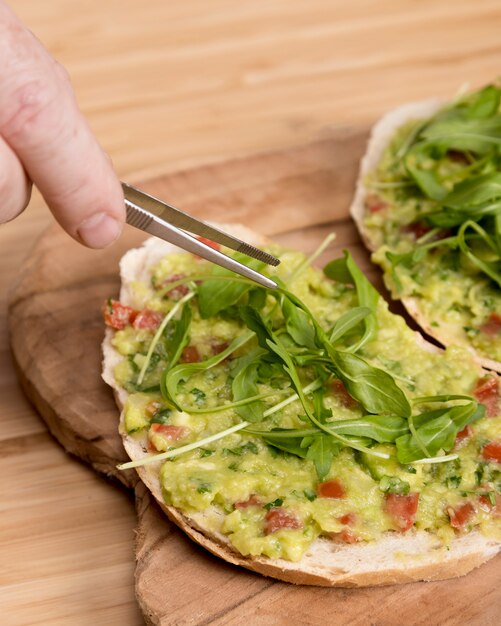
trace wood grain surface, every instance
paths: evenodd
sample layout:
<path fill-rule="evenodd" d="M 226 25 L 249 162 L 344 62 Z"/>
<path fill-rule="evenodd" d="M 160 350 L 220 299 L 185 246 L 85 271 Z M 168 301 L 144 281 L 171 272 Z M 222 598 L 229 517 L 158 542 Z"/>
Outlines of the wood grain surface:
<path fill-rule="evenodd" d="M 247 3 L 230 0 L 147 0 L 86 0 L 77 7 L 74 0 L 9 0 L 14 9 L 70 73 L 80 105 L 105 149 L 111 154 L 120 178 L 134 182 L 201 164 L 272 149 L 285 148 L 331 136 L 332 131 L 355 125 L 365 128 L 383 112 L 405 101 L 437 95 L 450 96 L 463 84 L 480 85 L 498 75 L 501 61 L 499 34 L 501 7 L 498 0 L 353 0 L 256 0 Z M 134 626 L 144 622 L 133 595 L 134 560 L 131 546 L 136 520 L 133 503 L 127 493 L 111 487 L 89 468 L 63 453 L 25 398 L 18 385 L 8 345 L 6 322 L 6 295 L 26 256 L 52 218 L 36 192 L 29 208 L 20 218 L 0 227 L 0 403 L 2 426 L 0 437 L 0 551 L 3 557 L 0 578 L 1 621 L 8 626 L 115 624 Z M 398 603 L 379 604 L 371 605 L 369 619 L 381 626 L 398 613 Z M 178 611 L 175 623 L 188 623 L 197 610 L 189 600 L 189 590 L 179 590 L 177 597 L 185 592 L 186 609 Z M 239 624 L 238 608 L 218 622 Z M 266 594 L 262 596 L 263 620 L 273 600 Z M 232 219 L 233 205 L 225 204 L 225 220 Z M 411 623 L 420 623 L 421 612 L 409 617 Z M 267 214 L 265 208 L 259 213 L 265 230 Z M 433 624 L 433 602 L 426 606 Z M 343 624 L 341 612 L 335 611 L 335 621 Z"/>
<path fill-rule="evenodd" d="M 111 392 L 100 379 L 100 344 L 104 330 L 100 312 L 103 300 L 119 290 L 117 263 L 122 253 L 142 240 L 142 234 L 129 227 L 117 246 L 95 253 L 73 243 L 58 227 L 52 227 L 42 236 L 19 273 L 9 307 L 10 336 L 21 383 L 54 436 L 70 451 L 106 474 L 135 489 L 139 525 L 136 538 L 136 596 L 148 624 L 186 624 L 202 625 L 252 623 L 258 626 L 270 624 L 321 624 L 335 611 L 343 611 L 338 623 L 365 624 L 369 612 L 379 614 L 386 624 L 414 623 L 416 601 L 423 606 L 419 623 L 453 623 L 458 614 L 469 624 L 494 622 L 501 596 L 497 582 L 501 556 L 459 580 L 406 585 L 385 589 L 324 590 L 305 586 L 295 587 L 235 568 L 211 556 L 182 535 L 164 516 L 133 472 L 123 473 L 115 465 L 125 457 L 117 431 L 118 413 Z M 151 180 L 142 186 L 155 195 L 177 196 L 190 211 L 220 221 L 225 215 L 228 198 L 240 220 L 252 228 L 267 226 L 265 233 L 292 247 L 311 252 L 330 230 L 338 234 L 319 262 L 338 256 L 348 246 L 368 275 L 381 287 L 379 273 L 361 244 L 347 210 L 367 132 L 355 129 L 315 144 L 199 168 Z M 265 224 L 260 224 L 261 216 L 252 209 L 257 205 L 267 206 L 269 214 Z M 398 614 L 391 616 L 391 606 L 399 605 Z"/>

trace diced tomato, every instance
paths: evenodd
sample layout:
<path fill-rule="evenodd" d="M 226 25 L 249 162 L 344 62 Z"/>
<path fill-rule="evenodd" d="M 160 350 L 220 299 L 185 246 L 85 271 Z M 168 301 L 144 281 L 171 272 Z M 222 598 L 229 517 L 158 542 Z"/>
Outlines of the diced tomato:
<path fill-rule="evenodd" d="M 292 512 L 282 508 L 272 508 L 266 513 L 264 530 L 266 535 L 267 535 L 282 529 L 298 529 L 302 527 L 302 524 Z"/>
<path fill-rule="evenodd" d="M 385 209 L 389 206 L 387 202 L 384 201 L 375 194 L 371 194 L 366 196 L 365 201 L 365 205 L 367 209 L 370 213 L 376 213 Z"/>
<path fill-rule="evenodd" d="M 482 449 L 482 457 L 487 460 L 491 461 L 495 461 L 501 464 L 501 439 L 500 441 L 496 441 L 488 443 Z"/>
<path fill-rule="evenodd" d="M 161 323 L 163 318 L 162 314 L 156 311 L 153 311 L 149 309 L 142 309 L 136 316 L 133 322 L 133 328 L 139 329 L 156 330 Z"/>
<path fill-rule="evenodd" d="M 145 412 L 148 417 L 153 417 L 159 410 L 162 406 L 161 402 L 156 401 L 152 401 L 147 404 L 145 408 Z"/>
<path fill-rule="evenodd" d="M 182 352 L 181 357 L 181 362 L 186 363 L 195 363 L 201 361 L 201 357 L 199 352 L 196 346 L 190 346 L 185 347 Z"/>
<path fill-rule="evenodd" d="M 343 383 L 340 379 L 334 379 L 331 384 L 331 388 L 334 393 L 339 399 L 342 405 L 348 408 L 352 408 L 358 404 L 358 403 L 355 399 L 351 397 Z"/>
<path fill-rule="evenodd" d="M 224 341 L 217 341 L 213 340 L 215 341 L 211 341 L 211 347 L 212 351 L 215 355 L 219 354 L 228 348 L 229 344 L 228 342 Z"/>
<path fill-rule="evenodd" d="M 483 509 L 492 512 L 493 516 L 497 518 L 497 517 L 501 517 L 501 496 L 499 493 L 495 493 L 494 498 L 495 496 L 495 504 L 493 504 L 488 496 L 484 495 L 480 496 L 479 499 L 480 504 Z"/>
<path fill-rule="evenodd" d="M 181 284 L 166 292 L 166 295 L 172 299 L 178 300 L 189 292 L 189 288 L 187 284 Z M 183 278 L 185 278 L 185 274 L 174 274 L 164 281 L 162 285 L 163 287 L 167 287 L 171 283 L 173 283 Z"/>
<path fill-rule="evenodd" d="M 385 503 L 384 508 L 386 512 L 392 519 L 398 531 L 404 532 L 410 529 L 414 523 L 418 506 L 419 494 L 415 493 L 403 495 L 391 493 L 385 495 Z"/>
<path fill-rule="evenodd" d="M 473 431 L 470 425 L 468 425 L 463 429 L 457 433 L 455 443 L 455 447 L 456 447 L 460 446 L 463 442 L 465 440 L 471 436 L 473 432 Z"/>
<path fill-rule="evenodd" d="M 190 431 L 190 429 L 186 427 L 167 424 L 152 423 L 150 433 L 154 435 L 160 435 L 161 437 L 170 441 L 177 441 L 187 435 Z M 155 444 L 155 440 L 149 439 L 148 448 L 151 451 L 160 451 L 164 449 L 157 440 L 156 442 L 159 446 L 158 450 Z"/>
<path fill-rule="evenodd" d="M 339 533 L 333 533 L 333 534 L 338 536 L 344 543 L 356 543 L 360 541 L 360 537 L 349 528 L 343 528 L 343 530 Z"/>
<path fill-rule="evenodd" d="M 116 330 L 121 330 L 132 323 L 137 315 L 137 311 L 130 307 L 122 304 L 118 301 L 114 300 L 110 300 L 105 303 L 103 309 L 104 321 L 106 325 Z"/>
<path fill-rule="evenodd" d="M 262 506 L 263 502 L 260 498 L 253 494 L 245 501 L 239 501 L 234 504 L 235 509 L 245 509 L 251 506 Z"/>
<path fill-rule="evenodd" d="M 342 484 L 337 479 L 334 479 L 321 483 L 317 485 L 317 492 L 319 497 L 328 498 L 333 498 L 340 499 L 346 497 L 346 492 Z"/>
<path fill-rule="evenodd" d="M 497 336 L 501 331 L 501 317 L 498 313 L 493 312 L 485 322 L 481 325 L 479 329 L 481 332 L 490 336 Z"/>
<path fill-rule="evenodd" d="M 351 512 L 350 512 L 338 518 L 339 521 L 343 524 L 350 526 L 354 525 L 356 521 L 357 517 L 355 513 Z"/>
<path fill-rule="evenodd" d="M 169 424 L 165 424 L 153 423 L 151 426 L 151 430 L 154 434 L 158 434 L 163 436 L 172 441 L 176 441 L 186 436 L 189 432 L 189 428 L 182 426 L 178 426 Z"/>
<path fill-rule="evenodd" d="M 401 228 L 402 232 L 413 235 L 416 240 L 419 239 L 431 230 L 430 226 L 424 222 L 418 222 L 406 225 Z"/>
<path fill-rule="evenodd" d="M 475 398 L 486 407 L 486 415 L 490 417 L 498 416 L 499 412 L 499 390 L 498 379 L 495 377 L 483 377 L 478 380 L 473 393 Z"/>
<path fill-rule="evenodd" d="M 464 503 L 455 508 L 450 507 L 447 511 L 450 519 L 450 524 L 453 528 L 460 529 L 464 528 L 464 527 L 471 518 L 475 511 L 473 504 L 469 502 Z"/>

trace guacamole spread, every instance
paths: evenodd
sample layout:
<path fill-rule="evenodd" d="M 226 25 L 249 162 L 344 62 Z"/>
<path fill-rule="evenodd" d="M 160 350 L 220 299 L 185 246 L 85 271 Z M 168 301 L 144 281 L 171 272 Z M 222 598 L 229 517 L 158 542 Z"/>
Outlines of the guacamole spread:
<path fill-rule="evenodd" d="M 311 267 L 303 254 L 271 246 L 269 251 L 281 258 L 281 265 L 267 271 L 280 285 L 273 293 L 186 253 L 169 254 L 151 269 L 150 281 L 131 284 L 133 297 L 127 306 L 111 299 L 105 306 L 105 322 L 115 330 L 112 344 L 123 358 L 115 368 L 116 381 L 128 392 L 123 429 L 141 443 L 147 456 L 162 459 L 159 472 L 165 502 L 192 517 L 204 512 L 204 525 L 226 537 L 240 554 L 298 560 L 319 535 L 341 543 L 374 541 L 387 532 L 404 533 L 419 529 L 431 532 L 442 544 L 474 529 L 499 537 L 501 424 L 497 377 L 484 376 L 465 348 L 451 347 L 443 352 L 428 352 L 401 318 L 392 314 L 348 254 L 328 264 L 324 271 Z M 263 266 L 253 261 L 253 267 L 263 272 Z"/>
<path fill-rule="evenodd" d="M 411 120 L 399 128 L 383 153 L 378 165 L 365 180 L 366 187 L 364 229 L 374 251 L 373 260 L 383 267 L 385 282 L 395 298 L 412 298 L 422 320 L 426 321 L 433 335 L 448 342 L 472 346 L 481 357 L 501 362 L 501 170 L 500 152 L 501 138 L 500 87 L 489 86 L 455 102 L 426 120 Z"/>

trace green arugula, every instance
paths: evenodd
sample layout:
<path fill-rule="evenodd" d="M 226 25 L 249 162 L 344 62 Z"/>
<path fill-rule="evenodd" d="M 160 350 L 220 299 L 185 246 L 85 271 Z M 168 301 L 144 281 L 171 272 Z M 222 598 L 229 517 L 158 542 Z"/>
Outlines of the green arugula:
<path fill-rule="evenodd" d="M 240 301 L 242 297 L 250 291 L 256 284 L 251 281 L 238 281 L 230 280 L 221 282 L 219 278 L 233 277 L 234 273 L 224 268 L 214 265 L 210 276 L 199 285 L 198 290 L 198 304 L 201 316 L 205 319 L 212 317 Z M 255 259 L 251 259 L 247 256 L 238 252 L 231 255 L 235 260 L 246 265 L 252 269 L 261 272 L 265 266 L 264 262 Z"/>
<path fill-rule="evenodd" d="M 438 249 L 448 248 L 465 257 L 479 273 L 501 286 L 501 116 L 499 109 L 501 98 L 501 87 L 490 85 L 462 98 L 415 127 L 396 154 L 395 159 L 404 159 L 405 171 L 398 183 L 415 185 L 414 197 L 426 200 L 429 206 L 424 213 L 417 213 L 413 223 L 426 222 L 432 230 L 420 240 L 411 252 L 403 254 L 386 253 L 391 264 L 397 289 L 401 289 L 396 269 L 400 264 L 409 267 L 418 263 L 428 254 Z M 450 167 L 452 160 L 456 165 Z"/>
<path fill-rule="evenodd" d="M 388 453 L 372 448 L 375 443 L 393 443 L 396 447 L 398 461 L 402 463 L 439 461 L 453 458 L 435 456 L 451 450 L 457 433 L 468 424 L 482 416 L 485 409 L 469 396 L 442 396 L 418 398 L 412 404 L 391 374 L 367 362 L 361 354 L 365 345 L 377 336 L 376 317 L 379 295 L 362 273 L 346 250 L 343 257 L 328 264 L 324 270 L 326 276 L 343 284 L 353 285 L 358 305 L 342 316 L 327 330 L 305 304 L 278 280 L 279 288 L 269 293 L 240 278 L 230 281 L 227 276 L 216 277 L 218 270 L 196 287 L 197 302 L 203 316 L 210 316 L 233 309 L 242 326 L 241 334 L 222 352 L 198 363 L 177 363 L 188 340 L 192 313 L 188 303 L 177 303 L 177 311 L 184 305 L 180 317 L 172 322 L 164 337 L 164 347 L 169 363 L 162 375 L 161 390 L 165 404 L 192 413 L 210 413 L 232 410 L 242 421 L 224 431 L 154 457 L 167 459 L 208 444 L 240 430 L 263 440 L 269 447 L 312 461 L 320 481 L 328 475 L 334 457 L 345 448 L 389 459 Z M 233 356 L 223 367 L 229 376 L 231 395 L 227 402 L 215 407 L 207 406 L 205 396 L 195 387 L 187 386 L 191 377 L 219 366 Z M 333 419 L 332 412 L 325 404 L 332 379 L 340 379 L 351 397 L 358 402 L 362 415 L 349 419 Z M 299 403 L 304 428 L 275 429 L 271 416 L 295 401 Z M 224 449 L 233 455 L 258 449 L 252 441 L 236 449 Z M 416 406 L 444 404 L 444 406 L 416 412 Z M 190 395 L 195 399 L 195 406 L 186 406 L 181 398 Z M 282 395 L 287 398 L 271 406 L 264 401 Z M 243 355 L 237 351 L 252 340 L 251 348 Z M 394 481 L 388 484 L 388 489 L 406 489 Z M 274 389 L 260 394 L 260 385 L 264 383 Z M 166 323 L 157 340 L 164 335 Z"/>

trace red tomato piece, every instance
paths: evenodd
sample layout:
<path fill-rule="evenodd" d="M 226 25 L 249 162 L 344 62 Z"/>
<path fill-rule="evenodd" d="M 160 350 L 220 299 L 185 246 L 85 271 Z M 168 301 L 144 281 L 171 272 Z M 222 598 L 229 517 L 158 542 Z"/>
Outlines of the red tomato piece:
<path fill-rule="evenodd" d="M 501 463 L 501 441 L 497 441 L 491 442 L 485 445 L 482 449 L 482 457 L 487 460 L 492 461 L 496 461 L 497 463 Z"/>
<path fill-rule="evenodd" d="M 161 323 L 163 318 L 163 314 L 149 309 L 142 309 L 136 316 L 133 322 L 133 327 L 137 329 L 156 330 Z"/>
<path fill-rule="evenodd" d="M 343 383 L 340 379 L 334 379 L 331 384 L 331 388 L 334 393 L 339 399 L 342 405 L 348 408 L 352 408 L 358 404 L 358 403 L 355 399 L 351 397 Z"/>
<path fill-rule="evenodd" d="M 457 433 L 455 443 L 455 447 L 457 447 L 462 444 L 462 442 L 468 438 L 472 435 L 473 431 L 470 425 L 468 425 L 463 429 Z"/>
<path fill-rule="evenodd" d="M 214 354 L 214 355 L 219 354 L 228 348 L 229 344 L 229 342 L 221 341 L 219 342 L 215 340 L 211 342 L 211 348 Z"/>
<path fill-rule="evenodd" d="M 484 495 L 479 497 L 479 501 L 483 509 L 492 512 L 494 517 L 501 517 L 501 496 L 499 493 L 495 493 L 495 504 L 492 503 L 489 497 Z"/>
<path fill-rule="evenodd" d="M 103 311 L 104 321 L 106 325 L 116 330 L 122 330 L 133 322 L 137 313 L 133 308 L 122 304 L 118 301 L 114 300 L 109 300 L 104 304 Z"/>
<path fill-rule="evenodd" d="M 181 362 L 186 363 L 195 363 L 201 361 L 201 357 L 199 352 L 196 346 L 186 346 L 183 350 L 181 356 Z"/>
<path fill-rule="evenodd" d="M 493 377 L 483 377 L 477 381 L 473 394 L 476 399 L 486 407 L 486 415 L 490 417 L 498 416 L 499 412 L 499 387 L 497 378 Z"/>
<path fill-rule="evenodd" d="M 333 498 L 340 499 L 346 497 L 346 492 L 342 484 L 337 479 L 334 479 L 321 483 L 317 485 L 317 492 L 319 497 L 328 498 Z"/>
<path fill-rule="evenodd" d="M 415 493 L 405 495 L 390 493 L 385 496 L 385 503 L 384 508 L 386 512 L 392 519 L 398 531 L 404 532 L 410 529 L 414 523 L 418 506 L 419 494 Z"/>
<path fill-rule="evenodd" d="M 344 543 L 353 544 L 358 542 L 361 541 L 360 537 L 350 529 L 348 528 L 344 528 L 340 533 L 336 533 L 337 535 Z"/>
<path fill-rule="evenodd" d="M 272 508 L 266 513 L 264 530 L 266 535 L 267 535 L 282 529 L 298 529 L 302 527 L 302 524 L 292 512 L 282 508 Z"/>
<path fill-rule="evenodd" d="M 151 426 L 152 433 L 161 435 L 172 441 L 176 441 L 186 436 L 189 432 L 189 428 L 185 427 L 168 424 L 163 424 L 153 423 Z"/>
<path fill-rule="evenodd" d="M 473 504 L 469 502 L 464 503 L 455 508 L 450 507 L 447 511 L 450 519 L 450 524 L 453 528 L 460 529 L 464 528 L 464 527 L 471 518 L 475 511 Z"/>
<path fill-rule="evenodd" d="M 248 499 L 244 501 L 239 501 L 234 504 L 235 509 L 245 509 L 251 506 L 262 506 L 262 500 L 258 497 L 256 495 L 252 494 Z"/>
<path fill-rule="evenodd" d="M 479 328 L 481 332 L 490 336 L 494 336 L 498 335 L 501 331 L 501 317 L 498 313 L 493 312 L 485 322 Z"/>
<path fill-rule="evenodd" d="M 351 512 L 350 512 L 338 518 L 339 521 L 343 524 L 350 526 L 354 525 L 356 522 L 357 517 L 355 513 Z"/>
<path fill-rule="evenodd" d="M 384 201 L 375 194 L 368 194 L 365 199 L 365 205 L 367 209 L 370 213 L 376 213 L 381 211 L 385 209 L 389 206 L 388 203 Z"/>
<path fill-rule="evenodd" d="M 406 225 L 401 228 L 402 232 L 413 235 L 416 240 L 419 239 L 431 230 L 430 226 L 423 222 L 419 222 Z"/>
<path fill-rule="evenodd" d="M 189 292 L 189 288 L 187 284 L 181 284 L 166 292 L 166 295 L 172 299 L 178 300 Z M 174 274 L 164 281 L 162 286 L 167 287 L 171 283 L 173 283 L 183 278 L 185 278 L 185 274 Z"/>

